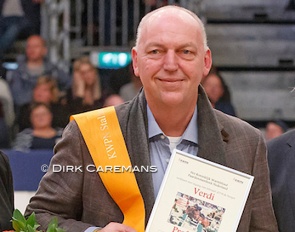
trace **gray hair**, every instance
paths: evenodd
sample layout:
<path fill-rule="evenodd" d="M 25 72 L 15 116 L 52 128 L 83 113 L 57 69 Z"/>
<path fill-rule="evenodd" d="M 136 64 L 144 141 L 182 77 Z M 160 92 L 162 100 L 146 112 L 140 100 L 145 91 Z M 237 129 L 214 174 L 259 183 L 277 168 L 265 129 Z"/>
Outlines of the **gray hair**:
<path fill-rule="evenodd" d="M 182 7 L 177 6 L 173 5 L 169 5 L 167 6 L 161 7 L 155 10 L 150 12 L 144 16 L 140 22 L 138 27 L 137 30 L 135 46 L 137 49 L 139 41 L 141 38 L 142 34 L 142 30 L 147 23 L 151 16 L 158 13 L 159 12 L 164 11 L 167 9 L 173 9 L 176 11 L 182 11 L 187 13 L 195 19 L 199 25 L 200 26 L 203 39 L 204 49 L 206 50 L 208 49 L 207 38 L 207 37 L 204 24 L 202 21 L 196 14 L 189 10 Z"/>

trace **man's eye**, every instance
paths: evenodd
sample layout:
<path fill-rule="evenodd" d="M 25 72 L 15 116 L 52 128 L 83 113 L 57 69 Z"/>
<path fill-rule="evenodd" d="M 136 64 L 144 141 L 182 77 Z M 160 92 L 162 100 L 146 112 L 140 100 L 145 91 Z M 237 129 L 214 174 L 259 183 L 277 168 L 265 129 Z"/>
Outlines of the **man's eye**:
<path fill-rule="evenodd" d="M 149 51 L 148 54 L 151 59 L 156 59 L 161 58 L 162 54 L 163 56 L 163 51 L 159 49 L 153 49 Z"/>
<path fill-rule="evenodd" d="M 186 54 L 191 54 L 191 51 L 189 50 L 183 50 L 183 53 Z"/>
<path fill-rule="evenodd" d="M 185 59 L 191 60 L 192 59 L 195 57 L 195 53 L 191 50 L 187 49 L 184 49 L 179 51 L 179 56 Z"/>
<path fill-rule="evenodd" d="M 161 52 L 159 50 L 155 49 L 151 51 L 151 54 L 159 54 Z"/>

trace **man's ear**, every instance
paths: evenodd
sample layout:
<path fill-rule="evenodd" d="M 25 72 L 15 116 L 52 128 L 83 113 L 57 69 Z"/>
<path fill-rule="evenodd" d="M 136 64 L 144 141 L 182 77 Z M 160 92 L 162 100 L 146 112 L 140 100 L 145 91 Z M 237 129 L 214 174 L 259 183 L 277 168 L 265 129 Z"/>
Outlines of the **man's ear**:
<path fill-rule="evenodd" d="M 132 63 L 135 76 L 137 76 L 138 78 L 139 74 L 138 66 L 137 55 L 137 51 L 135 47 L 133 47 L 131 52 L 132 58 Z"/>
<path fill-rule="evenodd" d="M 211 68 L 212 64 L 212 59 L 211 50 L 208 48 L 205 54 L 204 59 L 204 70 L 203 75 L 206 76 L 207 76 Z"/>

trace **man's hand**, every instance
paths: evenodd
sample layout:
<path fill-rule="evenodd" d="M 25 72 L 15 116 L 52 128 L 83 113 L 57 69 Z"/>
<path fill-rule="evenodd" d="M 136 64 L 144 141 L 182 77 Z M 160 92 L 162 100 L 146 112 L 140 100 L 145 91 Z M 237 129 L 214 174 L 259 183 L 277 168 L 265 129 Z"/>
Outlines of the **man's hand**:
<path fill-rule="evenodd" d="M 105 227 L 98 231 L 103 232 L 136 232 L 135 230 L 130 227 L 119 223 L 112 222 L 110 223 Z"/>

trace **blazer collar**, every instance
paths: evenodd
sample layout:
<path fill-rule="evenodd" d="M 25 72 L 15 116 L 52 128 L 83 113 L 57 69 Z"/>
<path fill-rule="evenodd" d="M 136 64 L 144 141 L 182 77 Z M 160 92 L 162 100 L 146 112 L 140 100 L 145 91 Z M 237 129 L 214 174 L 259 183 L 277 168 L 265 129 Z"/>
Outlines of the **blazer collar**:
<path fill-rule="evenodd" d="M 199 147 L 198 156 L 222 165 L 226 165 L 225 153 L 224 142 L 228 142 L 228 135 L 224 128 L 218 121 L 215 113 L 207 97 L 203 88 L 199 85 L 199 95 L 197 105 L 198 103 L 198 143 Z"/>
<path fill-rule="evenodd" d="M 289 137 L 286 142 L 286 144 L 290 147 L 295 147 L 295 131 L 292 132 L 292 131 L 286 133 L 290 133 L 292 135 L 290 136 Z"/>
<path fill-rule="evenodd" d="M 124 136 L 127 148 L 131 161 L 132 165 L 142 166 L 146 167 L 151 165 L 150 157 L 149 152 L 149 148 L 147 126 L 146 99 L 145 101 L 143 90 L 141 90 L 137 97 L 130 102 L 116 108 L 122 132 Z M 136 177 L 140 191 L 144 200 L 146 216 L 146 223 L 147 223 L 155 201 L 153 186 L 152 173 L 150 172 L 135 172 Z"/>
<path fill-rule="evenodd" d="M 291 130 L 293 131 L 290 131 L 285 134 L 286 138 L 286 143 L 281 153 L 282 159 L 285 159 L 285 161 L 281 161 L 286 163 L 285 168 L 287 171 L 285 172 L 289 173 L 288 175 L 288 179 L 286 180 L 288 187 L 288 193 L 290 197 L 293 197 L 295 192 L 295 184 L 294 186 L 295 173 L 293 170 L 295 163 L 295 130 Z M 293 213 L 294 216 L 295 214 L 295 201 L 290 201 L 291 206 Z M 289 136 L 287 135 L 288 133 L 289 135 Z"/>

